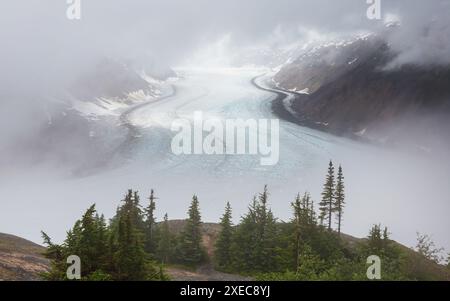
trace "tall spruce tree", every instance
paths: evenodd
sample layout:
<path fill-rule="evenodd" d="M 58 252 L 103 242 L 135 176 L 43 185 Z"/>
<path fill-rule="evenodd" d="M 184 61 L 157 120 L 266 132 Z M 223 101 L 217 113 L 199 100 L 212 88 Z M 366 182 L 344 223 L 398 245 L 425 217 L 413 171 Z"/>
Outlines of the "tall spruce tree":
<path fill-rule="evenodd" d="M 255 261 L 257 262 L 257 266 L 262 267 L 267 266 L 263 263 L 266 261 L 266 250 L 269 246 L 266 240 L 266 233 L 269 220 L 268 210 L 267 205 L 269 194 L 267 190 L 267 184 L 264 188 L 263 192 L 259 193 L 258 202 L 256 209 L 256 219 L 257 237 L 256 244 L 254 250 Z"/>
<path fill-rule="evenodd" d="M 53 260 L 51 270 L 43 277 L 48 280 L 65 280 L 67 267 L 66 260 L 69 255 L 76 255 L 80 257 L 82 261 L 82 279 L 89 280 L 93 274 L 97 274 L 101 271 L 105 276 L 109 266 L 107 252 L 108 231 L 104 222 L 104 218 L 99 216 L 96 213 L 95 205 L 92 205 L 83 215 L 81 219 L 76 221 L 72 229 L 68 232 L 64 243 L 60 246 L 53 244 L 47 234 L 43 233 L 44 243 L 48 245 L 48 250 L 45 256 Z"/>
<path fill-rule="evenodd" d="M 338 170 L 336 186 L 334 200 L 334 210 L 337 214 L 338 232 L 340 235 L 341 231 L 342 219 L 343 215 L 343 211 L 345 204 L 344 178 L 343 171 L 341 166 L 339 166 Z"/>
<path fill-rule="evenodd" d="M 145 251 L 153 255 L 156 251 L 157 246 L 156 235 L 156 219 L 154 214 L 156 207 L 155 199 L 158 199 L 154 195 L 154 191 L 152 188 L 149 198 L 149 202 L 148 206 L 144 209 L 145 221 Z"/>
<path fill-rule="evenodd" d="M 77 255 L 84 259 L 83 264 L 84 273 L 90 274 L 97 269 L 98 263 L 98 259 L 103 254 L 99 254 L 97 248 L 97 226 L 95 218 L 95 205 L 92 205 L 85 213 L 82 217 L 80 225 L 79 238 L 76 247 L 77 251 Z"/>
<path fill-rule="evenodd" d="M 245 272 L 265 272 L 277 270 L 279 261 L 278 232 L 276 222 L 272 212 L 267 206 L 268 198 L 267 186 L 265 186 L 263 192 L 259 194 L 258 198 L 255 197 L 247 213 L 242 219 L 233 236 L 232 250 L 233 258 L 233 269 Z"/>
<path fill-rule="evenodd" d="M 201 263 L 205 258 L 205 251 L 202 245 L 202 241 L 201 224 L 202 226 L 201 218 L 197 196 L 194 195 L 188 212 L 188 219 L 186 220 L 186 224 L 183 230 L 180 235 L 179 253 L 181 262 L 190 265 L 195 265 Z"/>
<path fill-rule="evenodd" d="M 265 221 L 264 231 L 261 238 L 261 242 L 262 252 L 258 253 L 261 255 L 260 266 L 260 271 L 265 272 L 278 271 L 279 267 L 279 253 L 280 251 L 278 247 L 279 243 L 279 238 L 276 218 L 274 217 L 273 212 L 269 209 L 266 216 Z"/>
<path fill-rule="evenodd" d="M 295 200 L 291 205 L 293 209 L 294 213 L 295 236 L 295 245 L 296 267 L 299 267 L 300 253 L 303 248 L 303 244 L 305 243 L 305 238 L 311 234 L 311 230 L 316 226 L 315 214 L 312 200 L 309 193 L 305 193 L 301 198 L 299 193 Z"/>
<path fill-rule="evenodd" d="M 145 232 L 145 225 L 144 218 L 140 203 L 140 197 L 137 191 L 133 192 L 130 188 L 127 193 L 121 202 L 121 205 L 117 209 L 116 214 L 111 220 L 113 227 L 117 227 L 118 223 L 118 217 L 120 217 L 122 212 L 127 212 L 130 216 L 130 221 L 134 227 L 143 233 Z"/>
<path fill-rule="evenodd" d="M 168 216 L 167 212 L 164 216 L 163 222 L 160 224 L 160 228 L 159 235 L 160 233 L 160 238 L 158 241 L 157 249 L 156 253 L 159 260 L 164 264 L 168 263 L 172 260 L 173 250 L 173 236 L 171 232 L 170 231 L 168 217 Z"/>
<path fill-rule="evenodd" d="M 108 256 L 109 258 L 109 250 L 108 246 L 109 242 L 108 242 L 110 234 L 103 214 L 99 215 L 97 213 L 95 217 L 96 231 L 96 238 L 95 247 L 100 255 L 99 254 L 100 260 L 99 258 L 100 264 L 98 269 L 105 272 L 109 269 L 110 266 Z"/>
<path fill-rule="evenodd" d="M 328 224 L 327 227 L 330 232 L 332 228 L 332 215 L 334 210 L 335 182 L 334 167 L 332 161 L 330 161 L 326 178 L 322 194 L 322 199 L 320 203 L 319 202 L 320 208 L 320 220 L 323 225 L 325 220 Z"/>
<path fill-rule="evenodd" d="M 116 265 L 117 273 L 115 278 L 122 280 L 140 280 L 145 279 L 147 275 L 144 245 L 142 239 L 142 235 L 137 228 L 133 225 L 131 212 L 123 211 L 118 219 L 118 233 L 117 242 L 118 244 L 117 251 L 114 255 L 116 259 Z"/>
<path fill-rule="evenodd" d="M 239 271 L 242 273 L 248 273 L 256 270 L 258 264 L 255 259 L 254 252 L 258 238 L 257 219 L 257 211 L 258 203 L 256 195 L 248 208 L 248 212 L 241 218 L 241 222 L 237 227 L 233 236 L 233 240 L 231 249 L 232 255 L 232 267 L 234 271 Z"/>
<path fill-rule="evenodd" d="M 220 223 L 221 227 L 221 230 L 216 241 L 215 250 L 215 260 L 218 268 L 223 269 L 228 269 L 231 265 L 231 247 L 233 231 L 232 218 L 232 212 L 231 207 L 229 202 L 227 202 L 224 215 L 223 215 Z"/>
<path fill-rule="evenodd" d="M 302 233 L 302 204 L 300 194 L 298 194 L 295 200 L 291 205 L 294 211 L 295 237 L 295 243 L 294 247 L 295 247 L 296 264 L 297 268 L 299 264 L 301 243 L 302 243 L 301 239 Z"/>
<path fill-rule="evenodd" d="M 158 278 L 155 267 L 148 261 L 145 249 L 145 236 L 144 238 L 145 224 L 141 208 L 139 202 L 139 197 L 138 192 L 134 192 L 129 190 L 123 201 L 123 205 L 118 208 L 116 216 L 112 220 L 112 224 L 113 238 L 110 245 L 114 260 L 114 279 L 121 280 L 144 280 Z"/>

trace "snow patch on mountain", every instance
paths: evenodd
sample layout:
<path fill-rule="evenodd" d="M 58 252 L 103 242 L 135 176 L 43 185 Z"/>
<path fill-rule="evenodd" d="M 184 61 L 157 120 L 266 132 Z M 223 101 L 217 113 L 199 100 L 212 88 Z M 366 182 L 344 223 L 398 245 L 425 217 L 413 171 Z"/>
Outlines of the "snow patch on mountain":
<path fill-rule="evenodd" d="M 108 116 L 118 117 L 126 110 L 133 106 L 137 105 L 141 103 L 151 101 L 163 96 L 169 92 L 171 84 L 177 79 L 175 78 L 171 78 L 164 80 L 155 79 L 143 72 L 139 76 L 148 83 L 148 85 L 145 90 L 141 89 L 126 93 L 124 97 L 108 97 L 100 96 L 92 100 L 72 99 L 71 102 L 71 109 L 76 111 L 81 115 L 91 120 L 96 120 L 101 117 Z"/>

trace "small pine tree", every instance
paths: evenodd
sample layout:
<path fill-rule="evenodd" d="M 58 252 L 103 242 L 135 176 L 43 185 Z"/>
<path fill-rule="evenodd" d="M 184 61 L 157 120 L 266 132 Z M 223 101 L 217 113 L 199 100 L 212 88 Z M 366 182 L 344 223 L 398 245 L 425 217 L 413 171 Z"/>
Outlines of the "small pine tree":
<path fill-rule="evenodd" d="M 215 250 L 215 260 L 217 265 L 219 269 L 223 269 L 225 270 L 231 266 L 231 247 L 233 231 L 232 218 L 232 212 L 231 207 L 228 201 L 225 208 L 225 212 L 222 218 L 220 223 L 221 227 L 221 230 L 216 241 Z"/>
<path fill-rule="evenodd" d="M 390 243 L 390 238 L 389 236 L 390 234 L 387 227 L 385 227 L 383 231 L 380 225 L 373 225 L 373 226 L 370 230 L 368 238 L 368 248 L 374 252 L 382 252 L 386 251 Z"/>
<path fill-rule="evenodd" d="M 368 241 L 369 248 L 372 250 L 377 251 L 381 250 L 383 246 L 382 239 L 381 226 L 379 225 L 373 225 L 369 232 Z"/>
<path fill-rule="evenodd" d="M 320 216 L 321 224 L 323 225 L 325 220 L 328 224 L 327 228 L 330 232 L 332 228 L 331 226 L 332 224 L 332 214 L 334 210 L 335 182 L 334 167 L 332 161 L 329 162 L 328 172 L 324 186 L 322 194 L 322 199 L 320 203 L 319 202 L 320 208 Z"/>
<path fill-rule="evenodd" d="M 344 180 L 343 171 L 341 166 L 339 166 L 338 170 L 336 187 L 335 191 L 334 200 L 334 211 L 337 212 L 338 233 L 340 234 L 341 232 L 342 221 L 343 211 L 345 204 Z"/>
<path fill-rule="evenodd" d="M 194 195 L 188 212 L 189 217 L 186 222 L 186 224 L 180 236 L 179 253 L 181 262 L 190 265 L 195 265 L 201 263 L 205 258 L 205 252 L 202 245 L 202 241 L 201 224 L 202 226 L 201 218 L 197 196 Z"/>

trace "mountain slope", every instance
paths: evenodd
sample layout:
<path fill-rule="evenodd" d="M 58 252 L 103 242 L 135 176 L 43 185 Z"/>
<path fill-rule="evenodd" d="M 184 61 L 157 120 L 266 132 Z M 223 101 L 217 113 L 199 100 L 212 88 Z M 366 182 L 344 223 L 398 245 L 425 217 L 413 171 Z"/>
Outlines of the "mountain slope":
<path fill-rule="evenodd" d="M 34 107 L 32 117 L 13 118 L 21 121 L 15 126 L 24 130 L 15 136 L 0 147 L 4 148 L 5 154 L 0 160 L 0 164 L 8 165 L 12 163 L 26 166 L 39 162 L 53 162 L 67 166 L 67 170 L 74 174 L 88 174 L 93 173 L 100 169 L 111 167 L 116 163 L 121 164 L 123 158 L 119 152 L 122 145 L 128 139 L 130 134 L 120 118 L 122 113 L 133 106 L 157 99 L 163 95 L 172 92 L 172 85 L 166 80 L 171 76 L 177 76 L 170 68 L 155 71 L 146 66 L 104 58 L 80 74 L 66 87 L 53 87 L 44 93 L 32 96 L 37 100 L 27 104 L 27 109 Z M 22 110 L 10 108 L 13 114 L 20 116 Z"/>
<path fill-rule="evenodd" d="M 34 243 L 13 235 L 0 233 L 0 280 L 39 280 L 39 273 L 46 271 L 49 266 L 49 262 L 42 254 L 45 250 L 45 248 Z"/>
<path fill-rule="evenodd" d="M 378 131 L 388 125 L 400 125 L 405 121 L 414 121 L 404 124 L 405 129 L 435 115 L 446 116 L 450 115 L 450 66 L 431 66 L 405 65 L 395 68 L 385 68 L 396 55 L 390 49 L 382 35 L 369 35 L 349 41 L 328 44 L 312 49 L 293 62 L 283 67 L 273 78 L 276 86 L 281 89 L 298 92 L 303 91 L 291 105 L 291 109 L 296 112 L 296 119 L 303 124 L 340 135 L 361 136 L 368 138 L 379 139 L 383 136 Z M 391 136 L 386 138 L 394 141 L 397 137 Z"/>

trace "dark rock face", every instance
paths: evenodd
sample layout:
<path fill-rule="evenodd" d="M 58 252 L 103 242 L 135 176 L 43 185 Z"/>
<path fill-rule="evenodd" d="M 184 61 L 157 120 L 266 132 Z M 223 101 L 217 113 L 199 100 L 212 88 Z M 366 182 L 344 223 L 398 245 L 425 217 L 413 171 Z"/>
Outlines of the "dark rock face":
<path fill-rule="evenodd" d="M 303 54 L 291 63 L 283 67 L 274 77 L 275 81 L 279 83 L 281 87 L 291 90 L 302 90 L 306 88 L 311 95 L 323 86 L 339 78 L 348 72 L 353 70 L 370 57 L 374 50 L 378 49 L 382 49 L 386 46 L 380 38 L 368 37 L 361 37 L 351 41 L 344 41 L 315 47 L 309 51 Z"/>
<path fill-rule="evenodd" d="M 292 104 L 292 108 L 297 114 L 297 119 L 304 124 L 341 135 L 351 135 L 367 136 L 381 125 L 411 117 L 424 116 L 435 113 L 444 114 L 450 114 L 450 66 L 421 66 L 405 65 L 396 69 L 385 69 L 386 64 L 395 57 L 383 39 L 375 35 L 369 37 L 358 39 L 350 43 L 339 46 L 333 45 L 320 48 L 301 56 L 297 60 L 281 69 L 274 79 L 281 89 L 301 91 L 299 90 L 308 89 L 309 94 L 299 95 Z"/>

